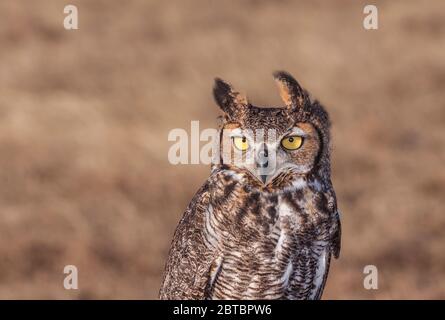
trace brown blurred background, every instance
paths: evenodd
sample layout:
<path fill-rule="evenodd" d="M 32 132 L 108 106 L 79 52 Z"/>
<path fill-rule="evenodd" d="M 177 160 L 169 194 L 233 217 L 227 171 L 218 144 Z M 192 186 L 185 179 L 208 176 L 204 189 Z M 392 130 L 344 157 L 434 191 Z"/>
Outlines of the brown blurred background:
<path fill-rule="evenodd" d="M 183 128 L 190 132 L 190 120 L 199 120 L 201 129 L 216 127 L 218 111 L 211 94 L 214 76 L 222 77 L 247 93 L 255 105 L 282 105 L 270 73 L 277 69 L 288 70 L 328 108 L 333 122 L 333 179 L 343 220 L 343 246 L 340 260 L 333 263 L 324 299 L 445 298 L 445 215 L 443 201 L 445 193 L 445 2 L 441 0 L 409 1 L 403 0 L 374 1 L 379 10 L 379 30 L 367 32 L 362 25 L 365 1 L 216 1 L 212 0 L 192 1 L 50 1 L 0 1 L 0 298 L 125 298 L 156 299 L 164 263 L 174 229 L 190 199 L 209 174 L 209 167 L 202 165 L 171 166 L 167 159 L 169 129 Z M 79 8 L 79 30 L 68 31 L 63 28 L 63 7 L 73 3 Z M 63 266 L 75 264 L 79 271 L 79 290 L 68 291 L 63 288 Z M 363 286 L 363 267 L 372 264 L 379 269 L 379 290 L 365 290 Z"/>

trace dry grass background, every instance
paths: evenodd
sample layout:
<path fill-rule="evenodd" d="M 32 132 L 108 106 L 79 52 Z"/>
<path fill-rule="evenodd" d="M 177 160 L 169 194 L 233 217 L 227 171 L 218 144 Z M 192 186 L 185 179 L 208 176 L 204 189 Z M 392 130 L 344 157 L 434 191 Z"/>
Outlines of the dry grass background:
<path fill-rule="evenodd" d="M 209 168 L 201 165 L 173 166 L 167 162 L 167 134 L 172 127 L 189 129 L 191 120 L 199 120 L 202 128 L 215 127 L 218 111 L 211 97 L 212 78 L 219 75 L 246 92 L 254 103 L 260 105 L 281 104 L 270 73 L 278 68 L 288 70 L 327 106 L 333 121 L 333 178 L 343 219 L 343 247 L 341 259 L 334 262 L 324 298 L 333 299 L 445 298 L 445 215 L 443 201 L 445 193 L 445 58 L 445 3 L 441 1 L 378 1 L 380 30 L 366 32 L 362 27 L 364 1 L 137 1 L 68 1 L 79 8 L 80 30 L 66 32 L 62 26 L 64 1 L 0 1 L 0 298 L 156 298 L 164 262 L 174 229 L 186 205 L 209 173 Z M 63 290 L 63 266 L 74 263 L 79 269 L 79 291 Z M 377 265 L 380 273 L 378 290 L 368 291 L 363 288 L 363 267 L 369 264 Z"/>

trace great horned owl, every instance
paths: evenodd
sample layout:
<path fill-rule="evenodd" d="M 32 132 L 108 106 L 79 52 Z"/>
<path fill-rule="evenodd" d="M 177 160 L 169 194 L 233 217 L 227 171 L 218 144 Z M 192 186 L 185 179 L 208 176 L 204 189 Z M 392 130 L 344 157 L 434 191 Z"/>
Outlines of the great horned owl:
<path fill-rule="evenodd" d="M 285 72 L 275 72 L 274 76 L 285 104 L 285 108 L 265 108 L 253 106 L 244 96 L 220 79 L 215 79 L 214 98 L 225 114 L 220 130 L 219 161 L 212 165 L 211 175 L 193 198 L 175 232 L 170 251 L 160 292 L 160 299 L 320 299 L 327 279 L 331 255 L 338 258 L 340 250 L 341 225 L 334 192 L 330 177 L 330 122 L 327 113 L 318 101 L 312 101 L 308 94 L 291 75 Z M 241 155 L 237 161 L 234 154 Z"/>

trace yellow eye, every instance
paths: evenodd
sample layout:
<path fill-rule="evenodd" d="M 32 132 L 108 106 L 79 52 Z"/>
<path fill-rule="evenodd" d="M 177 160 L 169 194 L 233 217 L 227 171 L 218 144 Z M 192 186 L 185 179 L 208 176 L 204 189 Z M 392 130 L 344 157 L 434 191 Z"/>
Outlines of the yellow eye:
<path fill-rule="evenodd" d="M 249 145 L 246 137 L 233 137 L 233 143 L 238 150 L 244 151 L 248 149 Z"/>
<path fill-rule="evenodd" d="M 303 142 L 303 138 L 298 136 L 289 136 L 291 137 L 286 137 L 282 139 L 281 144 L 285 149 L 290 150 L 295 150 L 301 147 L 301 146 Z"/>

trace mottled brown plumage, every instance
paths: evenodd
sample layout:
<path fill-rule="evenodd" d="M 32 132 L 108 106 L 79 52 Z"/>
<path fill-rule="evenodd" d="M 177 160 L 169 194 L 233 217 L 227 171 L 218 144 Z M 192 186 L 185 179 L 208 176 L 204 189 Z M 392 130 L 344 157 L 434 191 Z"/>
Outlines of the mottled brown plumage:
<path fill-rule="evenodd" d="M 286 108 L 260 108 L 251 105 L 246 98 L 220 79 L 216 80 L 214 91 L 215 99 L 224 112 L 224 120 L 220 132 L 220 162 L 212 165 L 211 175 L 192 200 L 175 232 L 170 251 L 160 292 L 160 299 L 319 299 L 322 294 L 328 273 L 331 256 L 339 257 L 341 229 L 335 194 L 330 179 L 330 151 L 329 118 L 323 107 L 316 101 L 312 101 L 295 79 L 285 72 L 275 72 L 274 77 L 278 83 Z M 249 146 L 243 151 L 237 150 L 235 139 L 240 139 Z M 285 148 L 284 139 L 292 143 L 302 142 L 296 149 Z M 237 153 L 241 155 L 239 160 L 233 155 Z"/>

